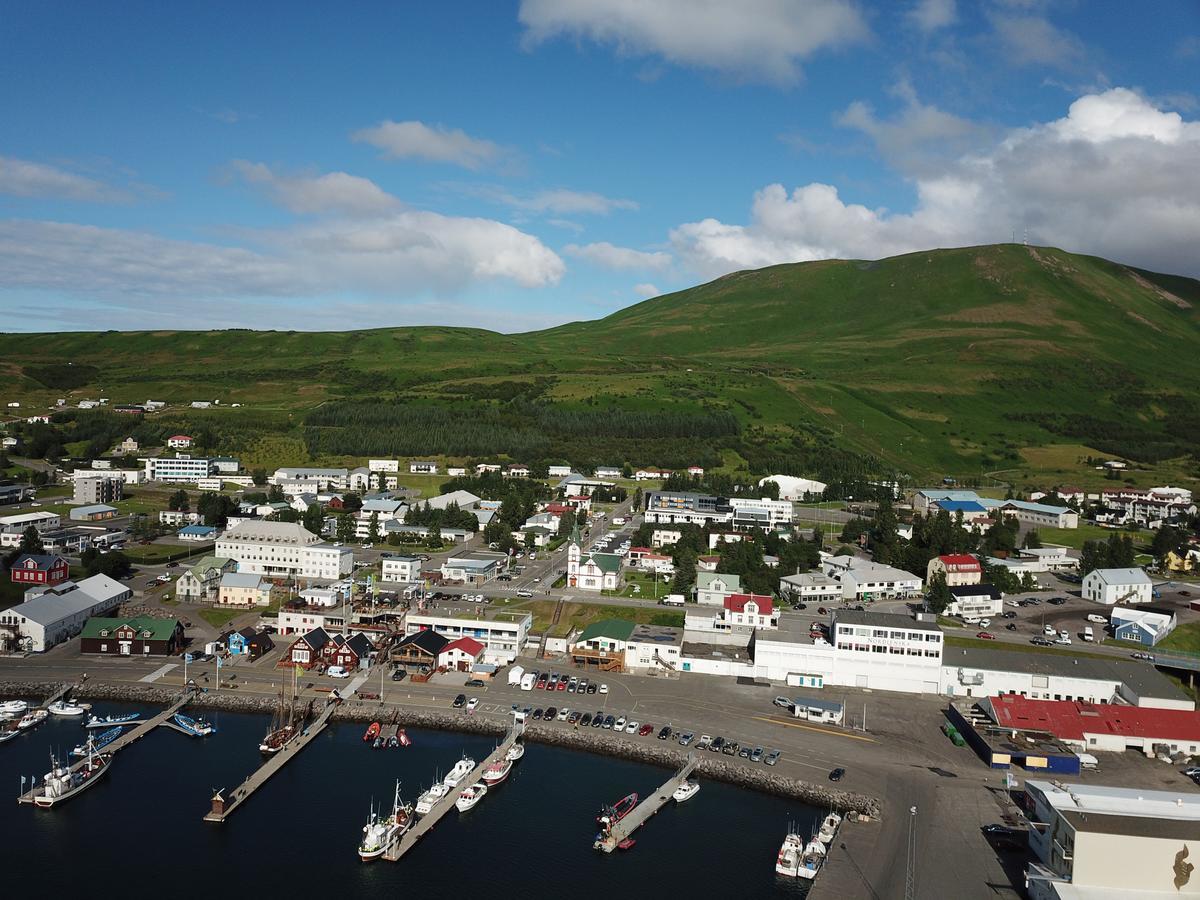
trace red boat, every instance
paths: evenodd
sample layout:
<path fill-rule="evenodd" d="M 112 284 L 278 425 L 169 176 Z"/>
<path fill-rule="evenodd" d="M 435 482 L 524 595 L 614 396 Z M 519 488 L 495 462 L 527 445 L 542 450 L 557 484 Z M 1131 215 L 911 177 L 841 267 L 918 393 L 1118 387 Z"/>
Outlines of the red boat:
<path fill-rule="evenodd" d="M 396 730 L 396 736 L 401 747 L 406 747 L 411 746 L 412 742 L 410 738 L 408 737 L 404 728 L 398 726 Z"/>
<path fill-rule="evenodd" d="M 624 851 L 634 848 L 636 841 L 632 838 L 627 838 L 617 844 L 618 849 Z"/>
<path fill-rule="evenodd" d="M 623 818 L 636 807 L 639 798 L 637 793 L 631 793 L 612 806 L 603 808 L 597 818 L 597 823 L 604 829 L 609 829 Z"/>
<path fill-rule="evenodd" d="M 372 742 L 375 738 L 379 737 L 382 727 L 378 720 L 370 724 L 363 737 L 364 742 Z"/>

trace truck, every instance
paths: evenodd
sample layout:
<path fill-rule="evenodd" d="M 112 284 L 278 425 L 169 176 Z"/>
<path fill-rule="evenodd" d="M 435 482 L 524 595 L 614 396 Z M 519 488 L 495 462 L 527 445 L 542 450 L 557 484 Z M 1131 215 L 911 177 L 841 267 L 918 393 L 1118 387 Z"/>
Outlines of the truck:
<path fill-rule="evenodd" d="M 508 684 L 511 686 L 515 686 L 520 684 L 525 673 L 524 667 L 517 665 L 510 668 L 508 675 Z"/>
<path fill-rule="evenodd" d="M 532 673 L 525 673 L 520 681 L 520 689 L 524 691 L 532 691 L 534 687 L 536 679 L 535 675 Z"/>
<path fill-rule="evenodd" d="M 623 526 L 626 521 L 624 517 L 615 517 L 611 520 L 613 524 L 619 526 Z"/>
<path fill-rule="evenodd" d="M 1082 637 L 1085 642 L 1094 642 L 1094 635 L 1092 626 L 1089 625 L 1084 627 Z"/>
<path fill-rule="evenodd" d="M 660 603 L 664 605 L 681 607 L 685 605 L 685 597 L 681 594 L 669 594 L 661 599 Z"/>

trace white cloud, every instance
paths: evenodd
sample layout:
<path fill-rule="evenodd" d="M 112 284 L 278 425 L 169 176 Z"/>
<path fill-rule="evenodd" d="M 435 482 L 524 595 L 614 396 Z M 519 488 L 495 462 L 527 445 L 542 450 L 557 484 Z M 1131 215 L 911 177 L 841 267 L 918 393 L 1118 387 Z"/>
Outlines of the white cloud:
<path fill-rule="evenodd" d="M 653 283 L 638 283 L 633 288 L 633 293 L 641 299 L 649 299 L 660 295 L 661 291 Z"/>
<path fill-rule="evenodd" d="M 436 162 L 453 164 L 472 170 L 477 170 L 499 159 L 503 154 L 502 148 L 488 140 L 473 137 L 460 130 L 437 125 L 430 126 L 415 120 L 401 122 L 386 120 L 376 126 L 362 129 L 352 134 L 352 140 L 371 144 L 379 149 L 389 158 L 418 158 Z"/>
<path fill-rule="evenodd" d="M 822 49 L 860 42 L 868 37 L 868 29 L 856 6 L 847 0 L 744 0 L 738 3 L 713 0 L 522 0 L 518 18 L 526 29 L 526 43 L 532 45 L 561 36 L 615 46 L 619 52 L 630 55 L 656 55 L 676 64 L 701 67 L 782 84 L 794 83 L 800 76 L 799 62 Z"/>
<path fill-rule="evenodd" d="M 956 0 L 917 0 L 914 6 L 908 11 L 908 19 L 920 30 L 928 33 L 951 25 L 957 20 Z"/>
<path fill-rule="evenodd" d="M 268 192 L 274 201 L 290 211 L 302 214 L 325 213 L 338 213 L 348 215 L 374 215 L 394 210 L 400 205 L 398 200 L 367 179 L 342 172 L 335 172 L 312 176 L 285 176 L 277 174 L 264 164 L 235 159 L 231 165 L 233 170 L 248 183 L 259 186 Z"/>
<path fill-rule="evenodd" d="M 1043 65 L 1061 68 L 1071 68 L 1083 59 L 1084 47 L 1078 38 L 1060 29 L 1039 15 L 997 14 L 991 16 L 991 22 L 1006 60 L 1021 65 Z"/>
<path fill-rule="evenodd" d="M 96 180 L 72 173 L 56 167 L 41 163 L 9 157 L 0 156 L 0 193 L 23 197 L 44 197 L 77 201 L 98 202 L 118 202 L 129 199 L 129 195 Z"/>
<path fill-rule="evenodd" d="M 613 198 L 594 192 L 559 189 L 542 190 L 525 196 L 518 195 L 498 185 L 480 184 L 455 184 L 446 185 L 461 193 L 520 210 L 540 214 L 574 215 L 579 214 L 606 215 L 614 210 L 636 210 L 640 207 L 637 202 L 629 199 Z"/>
<path fill-rule="evenodd" d="M 617 270 L 660 270 L 668 267 L 672 260 L 670 254 L 661 251 L 647 252 L 614 245 L 608 242 L 597 242 L 584 245 L 570 244 L 563 248 L 568 255 L 583 259 L 605 268 Z"/>
<path fill-rule="evenodd" d="M 777 183 L 755 193 L 749 224 L 729 224 L 711 218 L 678 226 L 669 235 L 677 257 L 696 272 L 711 277 L 737 269 L 823 258 L 875 258 L 939 246 L 960 246 L 1009 240 L 1013 229 L 1028 227 L 1030 240 L 1166 271 L 1200 275 L 1194 249 L 1200 241 L 1200 124 L 1184 120 L 1178 113 L 1160 110 L 1131 90 L 1118 88 L 1077 99 L 1060 120 L 1008 132 L 988 148 L 949 161 L 942 171 L 914 178 L 917 201 L 913 212 L 902 214 L 845 202 L 832 185 L 811 183 L 789 192 Z"/>

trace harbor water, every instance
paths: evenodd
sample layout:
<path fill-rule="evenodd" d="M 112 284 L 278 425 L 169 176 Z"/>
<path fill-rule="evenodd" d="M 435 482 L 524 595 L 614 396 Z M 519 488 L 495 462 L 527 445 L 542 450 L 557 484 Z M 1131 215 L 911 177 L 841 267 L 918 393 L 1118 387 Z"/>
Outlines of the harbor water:
<path fill-rule="evenodd" d="M 824 813 L 794 801 L 705 781 L 693 800 L 667 806 L 638 831 L 632 851 L 607 855 L 592 850 L 597 809 L 636 790 L 643 798 L 665 781 L 670 772 L 653 766 L 530 743 L 511 776 L 468 813 L 450 812 L 401 862 L 361 864 L 355 851 L 371 802 L 389 812 L 395 778 L 410 803 L 465 753 L 480 761 L 495 744 L 489 737 L 412 729 L 412 747 L 375 750 L 361 740 L 365 726 L 346 722 L 329 727 L 221 825 L 202 822 L 214 788 L 227 787 L 226 795 L 263 761 L 256 748 L 268 725 L 267 716 L 204 711 L 220 732 L 202 740 L 161 728 L 119 752 L 105 780 L 58 808 L 43 811 L 15 803 L 22 779 L 46 773 L 52 748 L 61 757 L 84 739 L 80 719 L 54 719 L 0 747 L 0 784 L 10 799 L 0 803 L 0 862 L 42 893 L 73 890 L 83 883 L 152 886 L 175 897 L 208 897 L 230 885 L 260 895 L 283 893 L 285 880 L 309 894 L 397 896 L 417 885 L 425 896 L 464 892 L 492 897 L 609 896 L 614 889 L 668 891 L 685 896 L 802 896 L 808 884 L 774 874 L 775 855 L 790 823 L 808 835 Z M 92 712 L 101 715 L 142 709 L 117 703 L 97 703 Z"/>

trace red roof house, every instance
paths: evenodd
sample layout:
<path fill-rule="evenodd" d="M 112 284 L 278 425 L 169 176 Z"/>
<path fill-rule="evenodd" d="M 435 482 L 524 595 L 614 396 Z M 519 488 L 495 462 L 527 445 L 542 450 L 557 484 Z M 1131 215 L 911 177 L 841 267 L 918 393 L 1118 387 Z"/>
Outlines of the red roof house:
<path fill-rule="evenodd" d="M 438 655 L 438 665 L 447 669 L 462 671 L 469 671 L 472 665 L 476 662 L 485 650 L 484 644 L 470 637 L 461 637 L 447 644 Z"/>
<path fill-rule="evenodd" d="M 739 593 L 725 596 L 723 615 L 726 625 L 759 628 L 778 628 L 779 613 L 774 606 L 772 598 L 765 595 Z"/>
<path fill-rule="evenodd" d="M 1121 704 L 1096 704 L 1080 701 L 1035 700 L 1016 694 L 1005 694 L 986 699 L 982 706 L 999 727 L 1015 732 L 1033 732 L 1049 734 L 1066 743 L 1078 745 L 1090 751 L 1123 751 L 1131 747 L 1138 747 L 1149 752 L 1155 743 L 1175 746 L 1185 754 L 1200 753 L 1200 711 L 1132 706 Z"/>

